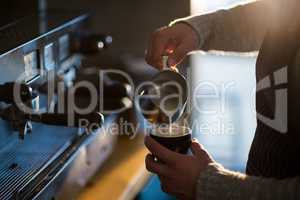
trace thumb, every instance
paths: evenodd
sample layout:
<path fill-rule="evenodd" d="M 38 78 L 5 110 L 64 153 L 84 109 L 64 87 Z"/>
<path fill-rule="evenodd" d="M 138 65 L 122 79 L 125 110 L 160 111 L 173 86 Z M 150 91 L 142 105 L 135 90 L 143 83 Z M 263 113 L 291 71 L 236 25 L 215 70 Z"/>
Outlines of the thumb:
<path fill-rule="evenodd" d="M 203 146 L 200 144 L 196 138 L 195 137 L 192 141 L 191 148 L 191 150 L 194 156 L 195 155 L 196 157 L 200 157 L 203 153 L 205 151 Z"/>
<path fill-rule="evenodd" d="M 211 156 L 203 146 L 202 143 L 201 145 L 195 137 L 192 141 L 191 148 L 191 150 L 193 154 L 194 155 L 199 158 L 206 160 L 210 162 L 215 162 L 213 158 Z"/>
<path fill-rule="evenodd" d="M 182 61 L 185 57 L 188 52 L 189 52 L 188 47 L 185 46 L 187 45 L 181 44 L 173 51 L 173 53 L 169 55 L 168 64 L 169 66 L 174 67 Z"/>

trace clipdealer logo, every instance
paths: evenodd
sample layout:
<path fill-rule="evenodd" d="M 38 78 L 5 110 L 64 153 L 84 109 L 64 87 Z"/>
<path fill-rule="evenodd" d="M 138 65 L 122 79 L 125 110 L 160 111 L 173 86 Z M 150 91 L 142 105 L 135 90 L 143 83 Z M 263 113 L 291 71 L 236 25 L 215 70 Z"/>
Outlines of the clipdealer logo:
<path fill-rule="evenodd" d="M 272 119 L 265 116 L 260 113 L 257 112 L 257 117 L 261 122 L 275 130 L 283 134 L 286 134 L 288 130 L 288 121 L 287 123 L 288 117 L 288 88 L 285 86 L 284 88 L 280 88 L 275 90 L 275 101 L 274 118 Z M 288 66 L 284 66 L 286 67 L 281 68 L 273 73 L 274 82 L 274 86 L 278 86 L 285 85 L 288 83 Z M 266 89 L 270 88 L 272 86 L 271 79 L 270 75 L 269 75 L 258 82 L 256 86 L 256 93 L 257 93 Z"/>

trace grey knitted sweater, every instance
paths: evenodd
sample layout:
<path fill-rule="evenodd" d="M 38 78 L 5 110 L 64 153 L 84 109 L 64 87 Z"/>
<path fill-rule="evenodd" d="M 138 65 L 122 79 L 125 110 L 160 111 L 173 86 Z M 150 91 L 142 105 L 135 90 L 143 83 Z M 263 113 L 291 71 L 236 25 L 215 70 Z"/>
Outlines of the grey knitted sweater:
<path fill-rule="evenodd" d="M 273 135 L 275 131 L 267 128 L 258 122 L 258 128 L 256 135 L 248 161 L 249 173 L 245 174 L 239 173 L 224 169 L 220 164 L 210 164 L 205 171 L 200 174 L 197 186 L 197 199 L 206 200 L 219 200 L 223 199 L 250 200 L 262 199 L 279 200 L 287 200 L 300 199 L 300 173 L 298 151 L 299 153 L 299 138 L 289 134 L 284 136 L 280 135 Z M 198 33 L 199 39 L 199 48 L 203 50 L 216 50 L 246 52 L 251 51 L 260 50 L 259 61 L 257 65 L 257 78 L 259 79 L 268 72 L 269 68 L 263 68 L 262 63 L 272 66 L 277 64 L 272 61 L 278 59 L 271 56 L 273 47 L 269 43 L 281 42 L 280 38 L 264 42 L 270 29 L 276 34 L 279 32 L 293 32 L 293 27 L 300 28 L 300 22 L 293 19 L 300 19 L 297 9 L 300 5 L 296 0 L 266 0 L 243 5 L 227 10 L 222 10 L 215 12 L 176 20 L 172 23 L 187 23 Z M 267 95 L 257 98 L 257 107 L 263 110 L 267 108 L 272 102 L 268 100 Z M 291 62 L 300 64 L 300 56 L 299 52 Z M 295 86 L 291 86 L 291 91 L 289 94 L 293 95 L 293 91 L 298 88 L 299 82 L 295 82 Z M 289 131 L 298 132 L 297 128 L 289 124 Z M 298 68 L 292 67 L 288 74 L 295 74 L 292 69 L 298 73 Z M 292 114 L 288 121 L 294 122 Z M 294 117 L 296 125 L 299 118 Z M 290 99 L 298 98 L 294 94 Z M 272 109 L 268 110 L 271 114 Z M 289 56 L 282 55 L 285 58 Z M 298 80 L 297 76 L 293 76 Z"/>

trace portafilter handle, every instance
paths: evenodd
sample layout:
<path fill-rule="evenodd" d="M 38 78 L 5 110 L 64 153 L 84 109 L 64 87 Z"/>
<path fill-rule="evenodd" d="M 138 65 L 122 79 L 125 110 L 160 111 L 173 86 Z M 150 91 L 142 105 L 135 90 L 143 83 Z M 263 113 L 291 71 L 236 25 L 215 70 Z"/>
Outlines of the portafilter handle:
<path fill-rule="evenodd" d="M 50 113 L 36 114 L 28 115 L 28 119 L 34 122 L 43 123 L 43 124 L 59 126 L 79 127 L 100 127 L 104 124 L 104 119 L 103 115 L 98 112 L 94 112 L 94 113 L 87 114 L 81 115 L 83 114 L 66 114 Z"/>

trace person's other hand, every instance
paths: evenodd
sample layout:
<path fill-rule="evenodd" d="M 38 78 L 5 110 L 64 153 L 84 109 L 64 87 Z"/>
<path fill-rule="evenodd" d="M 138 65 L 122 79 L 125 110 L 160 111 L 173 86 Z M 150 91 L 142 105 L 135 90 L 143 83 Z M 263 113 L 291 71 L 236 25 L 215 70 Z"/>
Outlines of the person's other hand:
<path fill-rule="evenodd" d="M 169 56 L 168 65 L 174 67 L 184 59 L 187 53 L 197 49 L 199 41 L 198 42 L 198 37 L 196 32 L 193 28 L 186 24 L 182 23 L 179 23 L 169 27 L 164 27 L 159 29 L 154 32 L 150 38 L 147 51 L 146 52 L 146 59 L 147 63 L 159 69 L 162 69 L 162 56 L 167 55 Z"/>
<path fill-rule="evenodd" d="M 172 195 L 179 199 L 184 200 L 194 199 L 195 197 L 197 180 L 199 176 L 206 168 L 209 164 L 215 162 L 201 144 L 199 144 L 197 140 L 193 140 L 191 148 L 193 155 L 185 155 L 174 152 L 168 149 L 161 145 L 149 136 L 146 136 L 145 140 L 145 144 L 151 153 L 146 156 L 145 162 L 147 170 L 154 173 L 158 175 L 161 183 L 161 187 L 163 191 Z M 154 161 L 154 156 L 159 160 L 158 162 Z"/>

